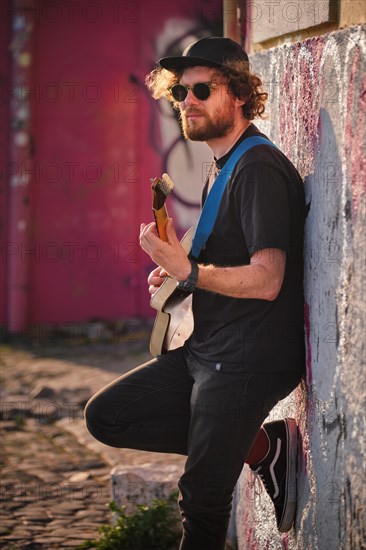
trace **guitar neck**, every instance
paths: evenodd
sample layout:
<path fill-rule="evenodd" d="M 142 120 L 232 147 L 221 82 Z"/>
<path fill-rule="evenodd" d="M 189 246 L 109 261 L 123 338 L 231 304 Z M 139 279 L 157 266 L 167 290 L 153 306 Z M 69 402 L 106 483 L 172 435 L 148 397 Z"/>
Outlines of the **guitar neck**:
<path fill-rule="evenodd" d="M 159 236 L 162 241 L 168 242 L 168 239 L 166 231 L 166 225 L 168 218 L 168 213 L 165 204 L 159 209 L 155 209 L 153 208 L 154 217 L 157 231 Z"/>
<path fill-rule="evenodd" d="M 165 204 L 167 198 L 174 186 L 174 184 L 168 174 L 164 173 L 161 178 L 155 178 L 152 180 L 153 202 L 153 210 L 157 232 L 161 240 L 168 242 L 168 239 L 166 231 L 166 225 L 168 218 L 168 213 Z"/>

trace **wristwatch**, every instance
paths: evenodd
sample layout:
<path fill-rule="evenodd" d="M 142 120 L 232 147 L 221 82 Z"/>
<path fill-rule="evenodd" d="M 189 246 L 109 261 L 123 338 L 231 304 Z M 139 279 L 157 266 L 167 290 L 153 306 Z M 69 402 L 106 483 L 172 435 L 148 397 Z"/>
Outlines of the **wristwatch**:
<path fill-rule="evenodd" d="M 186 292 L 193 292 L 196 290 L 198 278 L 198 264 L 194 260 L 190 260 L 191 266 L 192 267 L 191 272 L 188 278 L 184 281 L 179 281 L 177 288 Z"/>

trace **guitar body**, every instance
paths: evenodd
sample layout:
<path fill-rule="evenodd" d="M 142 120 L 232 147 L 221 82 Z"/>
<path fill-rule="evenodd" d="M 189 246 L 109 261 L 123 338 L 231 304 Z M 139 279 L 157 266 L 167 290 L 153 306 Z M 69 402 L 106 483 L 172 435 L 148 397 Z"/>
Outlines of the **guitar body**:
<path fill-rule="evenodd" d="M 193 330 L 192 295 L 177 289 L 177 281 L 171 277 L 167 277 L 160 287 L 151 298 L 150 305 L 158 312 L 156 316 L 150 340 L 150 352 L 155 356 L 177 348 L 183 345 Z M 190 250 L 194 235 L 195 228 L 191 228 L 183 237 L 181 244 L 188 254 Z"/>

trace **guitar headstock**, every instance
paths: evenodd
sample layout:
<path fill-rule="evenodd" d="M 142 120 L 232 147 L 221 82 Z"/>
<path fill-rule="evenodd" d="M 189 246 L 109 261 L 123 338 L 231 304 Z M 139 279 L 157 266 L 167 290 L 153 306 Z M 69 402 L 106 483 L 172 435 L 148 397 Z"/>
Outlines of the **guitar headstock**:
<path fill-rule="evenodd" d="M 167 198 L 174 186 L 174 184 L 168 174 L 164 173 L 161 178 L 153 178 L 151 187 L 153 194 L 153 209 L 157 210 L 161 209 L 164 205 Z"/>

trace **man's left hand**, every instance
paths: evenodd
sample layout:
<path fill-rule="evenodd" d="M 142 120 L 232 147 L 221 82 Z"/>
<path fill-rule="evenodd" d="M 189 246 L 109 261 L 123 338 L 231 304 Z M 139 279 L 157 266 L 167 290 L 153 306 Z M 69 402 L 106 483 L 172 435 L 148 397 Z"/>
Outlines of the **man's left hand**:
<path fill-rule="evenodd" d="M 151 258 L 155 263 L 163 268 L 170 275 L 178 281 L 183 281 L 187 279 L 191 272 L 191 265 L 186 252 L 177 237 L 172 218 L 168 218 L 166 228 L 168 242 L 165 242 L 160 239 L 157 233 L 156 227 L 154 222 L 147 224 L 141 224 L 140 231 L 140 246 Z"/>

